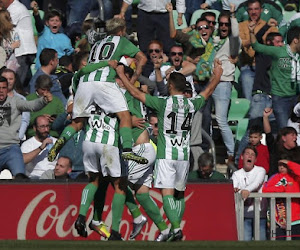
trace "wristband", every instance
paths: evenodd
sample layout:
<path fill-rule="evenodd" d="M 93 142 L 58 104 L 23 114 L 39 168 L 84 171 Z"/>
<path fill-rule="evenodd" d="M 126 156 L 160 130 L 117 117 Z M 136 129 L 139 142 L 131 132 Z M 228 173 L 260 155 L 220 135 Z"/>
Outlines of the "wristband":
<path fill-rule="evenodd" d="M 42 152 L 43 150 L 40 145 L 39 148 Z"/>

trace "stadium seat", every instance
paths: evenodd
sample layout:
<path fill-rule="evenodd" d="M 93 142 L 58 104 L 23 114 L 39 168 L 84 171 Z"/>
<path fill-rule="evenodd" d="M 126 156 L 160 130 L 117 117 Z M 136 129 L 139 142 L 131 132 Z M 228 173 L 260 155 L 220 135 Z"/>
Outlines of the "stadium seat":
<path fill-rule="evenodd" d="M 232 131 L 235 133 L 237 132 L 237 128 L 240 121 L 240 120 L 245 119 L 250 107 L 250 102 L 248 99 L 242 98 L 235 98 L 231 99 L 231 102 L 228 113 L 228 122 Z"/>
<path fill-rule="evenodd" d="M 247 130 L 249 121 L 249 119 L 245 118 L 244 119 L 240 119 L 238 122 L 236 131 L 235 136 L 235 141 L 241 141 L 241 140 L 245 134 Z"/>
<path fill-rule="evenodd" d="M 191 18 L 190 25 L 191 25 L 195 24 L 198 18 L 201 18 L 199 17 L 203 14 L 201 13 L 208 12 L 212 12 L 216 14 L 216 20 L 217 20 L 220 13 L 218 10 L 208 9 L 210 10 L 204 10 L 200 9 L 195 11 L 194 11 Z"/>
<path fill-rule="evenodd" d="M 186 20 L 184 15 L 182 16 L 183 24 L 179 26 L 178 27 L 177 20 L 178 14 L 177 10 L 173 10 L 173 17 L 175 28 L 176 29 L 183 29 L 188 27 Z"/>

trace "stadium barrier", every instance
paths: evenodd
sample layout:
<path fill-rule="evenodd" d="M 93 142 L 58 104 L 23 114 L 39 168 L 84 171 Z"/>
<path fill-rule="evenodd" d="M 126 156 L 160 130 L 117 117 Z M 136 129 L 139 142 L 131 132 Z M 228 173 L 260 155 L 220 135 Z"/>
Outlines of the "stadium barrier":
<path fill-rule="evenodd" d="M 254 240 L 260 240 L 260 230 L 259 226 L 260 216 L 260 209 L 261 199 L 268 198 L 269 204 L 269 216 L 270 220 L 269 237 L 270 240 L 276 240 L 276 199 L 280 198 L 285 200 L 285 208 L 286 218 L 285 216 L 286 224 L 286 240 L 291 240 L 292 237 L 291 232 L 291 198 L 300 198 L 300 193 L 250 193 L 249 198 L 254 198 Z M 235 199 L 236 217 L 238 234 L 238 238 L 240 241 L 244 240 L 244 201 L 242 198 L 240 193 L 235 193 Z"/>
<path fill-rule="evenodd" d="M 37 240 L 99 240 L 100 236 L 95 232 L 88 229 L 88 238 L 83 238 L 79 236 L 74 228 L 74 223 L 78 215 L 81 194 L 82 190 L 86 183 L 78 183 L 69 181 L 65 182 L 37 181 L 19 182 L 15 181 L 0 181 L 0 188 L 2 204 L 0 215 L 1 222 L 3 226 L 0 229 L 0 239 Z M 237 240 L 236 219 L 234 208 L 234 196 L 232 182 L 226 181 L 227 182 L 206 183 L 189 183 L 185 192 L 185 198 L 186 204 L 185 213 L 181 225 L 184 235 L 184 240 L 228 240 L 233 241 Z M 159 232 L 154 223 L 149 219 L 139 236 L 135 240 L 147 240 L 151 241 L 155 239 Z M 125 207 L 120 227 L 120 231 L 124 239 L 128 239 L 132 229 L 132 219 L 128 209 Z M 106 198 L 102 219 L 110 229 L 112 217 L 111 204 L 113 196 L 113 188 L 109 187 Z M 159 207 L 164 219 L 161 194 L 158 189 L 152 189 L 150 194 Z M 87 223 L 92 219 L 93 206 L 88 210 Z M 144 215 L 146 213 L 141 209 Z"/>

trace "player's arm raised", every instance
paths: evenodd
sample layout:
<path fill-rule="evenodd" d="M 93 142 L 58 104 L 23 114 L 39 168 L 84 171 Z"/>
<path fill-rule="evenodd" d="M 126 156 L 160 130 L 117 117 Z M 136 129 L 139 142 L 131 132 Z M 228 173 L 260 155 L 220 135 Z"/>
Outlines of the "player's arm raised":
<path fill-rule="evenodd" d="M 134 84 L 135 82 L 141 74 L 142 72 L 143 67 L 146 63 L 147 62 L 147 58 L 142 51 L 139 51 L 135 56 L 136 62 L 137 60 L 136 64 L 136 68 L 135 72 L 130 81 L 130 82 Z"/>
<path fill-rule="evenodd" d="M 121 64 L 119 64 L 116 69 L 116 71 L 119 77 L 122 81 L 125 87 L 133 97 L 139 100 L 143 103 L 145 103 L 146 99 L 146 94 L 138 89 L 129 81 L 124 73 L 124 66 Z"/>

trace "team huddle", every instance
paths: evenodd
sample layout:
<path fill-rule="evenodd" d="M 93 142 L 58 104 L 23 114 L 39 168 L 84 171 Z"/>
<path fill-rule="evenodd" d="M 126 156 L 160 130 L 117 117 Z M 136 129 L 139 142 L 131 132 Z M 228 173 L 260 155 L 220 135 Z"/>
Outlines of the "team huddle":
<path fill-rule="evenodd" d="M 126 25 L 124 19 L 114 18 L 106 22 L 107 37 L 97 42 L 91 50 L 87 66 L 76 73 L 72 83 L 74 95 L 73 113 L 71 125 L 67 126 L 50 151 L 48 157 L 49 161 L 53 161 L 65 143 L 86 124 L 86 136 L 82 146 L 84 167 L 90 181 L 83 190 L 79 214 L 74 226 L 80 236 L 87 237 L 86 222 L 86 217 L 89 206 L 94 202 L 94 212 L 93 219 L 89 225 L 90 229 L 111 240 L 122 240 L 119 228 L 125 204 L 133 216 L 133 230 L 129 239 L 135 239 L 148 219 L 142 214 L 133 197 L 133 193 L 144 210 L 160 231 L 155 241 L 178 241 L 184 237 L 180 226 L 184 211 L 184 194 L 189 168 L 189 159 L 190 149 L 189 145 L 191 125 L 195 113 L 205 104 L 205 100 L 210 96 L 219 82 L 223 70 L 219 61 L 215 61 L 213 75 L 207 88 L 194 98 L 186 98 L 183 94 L 186 88 L 186 79 L 181 73 L 173 72 L 168 77 L 168 85 L 169 97 L 162 97 L 152 96 L 141 91 L 134 85 L 142 71 L 147 59 L 139 49 L 124 37 L 126 29 Z M 150 141 L 147 123 L 142 126 L 137 122 L 146 119 L 146 107 L 157 113 L 158 121 L 158 129 L 157 152 Z M 112 224 L 110 233 L 101 218 L 105 200 L 105 195 L 109 182 L 113 184 L 115 191 L 112 202 Z M 164 211 L 171 225 L 170 230 L 161 215 L 158 207 L 148 193 L 153 184 L 161 190 Z M 135 58 L 135 70 L 127 66 L 125 58 Z"/>

